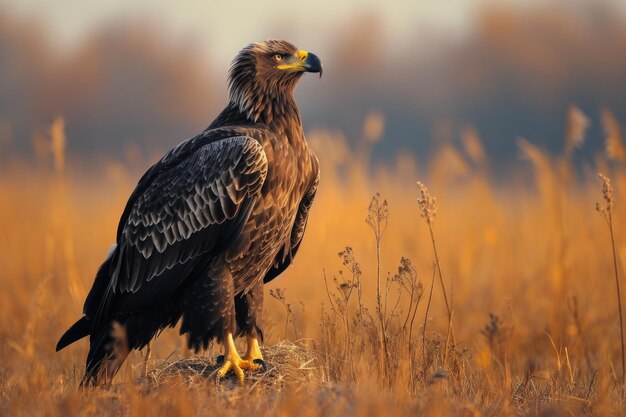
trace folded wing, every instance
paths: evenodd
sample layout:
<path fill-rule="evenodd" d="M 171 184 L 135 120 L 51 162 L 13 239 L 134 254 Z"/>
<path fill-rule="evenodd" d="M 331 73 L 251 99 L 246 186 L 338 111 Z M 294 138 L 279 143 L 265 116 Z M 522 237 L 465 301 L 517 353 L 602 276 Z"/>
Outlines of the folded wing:
<path fill-rule="evenodd" d="M 199 256 L 224 251 L 237 236 L 248 217 L 267 174 L 267 159 L 262 147 L 256 140 L 242 135 L 218 140 L 197 147 L 186 155 L 174 159 L 169 155 L 155 165 L 141 181 L 126 209 L 118 231 L 118 244 L 111 258 L 106 286 L 94 284 L 92 293 L 101 287 L 100 294 L 89 294 L 85 306 L 85 315 L 90 318 L 101 318 L 144 309 L 162 302 L 177 288 L 193 270 L 195 261 Z"/>

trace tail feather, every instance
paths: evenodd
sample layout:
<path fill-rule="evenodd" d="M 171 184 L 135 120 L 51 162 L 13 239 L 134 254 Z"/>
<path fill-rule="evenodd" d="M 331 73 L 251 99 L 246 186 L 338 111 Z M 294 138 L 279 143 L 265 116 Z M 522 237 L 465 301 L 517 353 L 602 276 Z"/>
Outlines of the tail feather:
<path fill-rule="evenodd" d="M 91 331 L 91 322 L 84 316 L 71 326 L 63 335 L 58 342 L 56 346 L 56 351 L 60 351 L 60 350 L 84 337 L 88 336 Z"/>
<path fill-rule="evenodd" d="M 102 332 L 92 338 L 86 361 L 85 373 L 81 382 L 81 387 L 96 386 L 101 372 L 100 371 L 110 353 L 110 347 L 112 339 L 108 333 L 109 332 Z"/>
<path fill-rule="evenodd" d="M 86 371 L 80 386 L 84 387 L 97 385 L 101 383 L 110 384 L 118 371 L 130 352 L 128 342 L 124 325 L 114 321 L 96 334 L 92 338 L 86 362 Z"/>

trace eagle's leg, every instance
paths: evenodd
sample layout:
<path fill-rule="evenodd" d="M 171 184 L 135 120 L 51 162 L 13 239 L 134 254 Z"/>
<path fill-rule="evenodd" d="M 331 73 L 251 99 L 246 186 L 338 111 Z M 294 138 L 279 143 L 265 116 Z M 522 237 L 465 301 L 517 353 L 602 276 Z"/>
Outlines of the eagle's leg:
<path fill-rule="evenodd" d="M 257 337 L 248 335 L 247 340 L 247 351 L 244 357 L 244 359 L 248 361 L 261 366 L 265 368 L 266 367 Z"/>
<path fill-rule="evenodd" d="M 249 360 L 242 359 L 238 352 L 234 343 L 233 334 L 228 332 L 224 340 L 225 349 L 224 362 L 218 371 L 218 374 L 223 378 L 229 371 L 233 371 L 241 384 L 244 380 L 244 374 L 243 370 L 257 370 L 261 365 Z"/>
<path fill-rule="evenodd" d="M 263 301 L 263 280 L 259 280 L 248 292 L 238 294 L 235 298 L 235 306 L 238 335 L 245 335 L 247 339 L 247 351 L 243 358 L 266 369 L 266 366 L 258 343 L 263 341 L 263 334 L 259 324 L 259 320 L 262 313 Z"/>

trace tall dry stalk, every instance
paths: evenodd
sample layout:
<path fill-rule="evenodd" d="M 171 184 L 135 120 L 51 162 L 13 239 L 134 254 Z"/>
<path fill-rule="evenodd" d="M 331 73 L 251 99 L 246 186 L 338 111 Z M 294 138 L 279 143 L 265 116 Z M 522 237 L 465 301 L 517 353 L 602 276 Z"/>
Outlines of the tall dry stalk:
<path fill-rule="evenodd" d="M 345 339 L 343 356 L 346 361 L 352 363 L 350 355 L 350 348 L 352 345 L 350 327 L 349 305 L 353 289 L 357 287 L 356 282 L 344 279 L 338 280 L 335 276 L 333 280 L 335 287 L 334 292 L 331 293 L 325 271 L 323 273 L 326 292 L 332 309 L 336 316 L 340 318 L 343 326 Z"/>
<path fill-rule="evenodd" d="M 386 374 L 387 363 L 388 359 L 387 335 L 384 316 L 380 280 L 381 258 L 381 243 L 382 237 L 387 227 L 389 214 L 389 206 L 387 200 L 381 198 L 380 194 L 376 193 L 372 198 L 368 207 L 368 212 L 365 220 L 372 230 L 374 234 L 376 247 L 376 266 L 377 288 L 376 303 L 377 316 L 379 320 L 381 332 L 380 341 L 382 347 L 384 358 L 383 373 Z"/>
<path fill-rule="evenodd" d="M 435 282 L 436 271 L 436 267 L 434 264 L 432 273 L 431 284 L 428 299 L 427 301 L 422 330 L 422 353 L 424 364 L 424 369 L 426 369 L 426 336 L 427 322 L 428 316 L 430 309 Z"/>
<path fill-rule="evenodd" d="M 284 338 L 287 340 L 288 326 L 291 321 L 295 338 L 298 339 L 299 335 L 298 334 L 297 327 L 294 319 L 293 312 L 291 305 L 286 298 L 286 289 L 276 288 L 274 289 L 270 289 L 269 292 L 270 296 L 278 301 L 284 308 L 286 312 L 286 318 L 284 330 Z"/>
<path fill-rule="evenodd" d="M 602 191 L 604 203 L 596 202 L 596 209 L 602 216 L 605 220 L 609 230 L 612 249 L 614 273 L 615 277 L 616 289 L 621 337 L 621 354 L 622 376 L 621 380 L 622 390 L 625 386 L 626 376 L 625 345 L 623 319 L 619 274 L 617 263 L 617 258 L 614 234 L 613 221 L 614 198 L 612 185 L 610 180 L 606 175 L 599 173 L 598 176 L 602 182 Z"/>
<path fill-rule="evenodd" d="M 357 289 L 358 315 L 359 319 L 362 320 L 364 315 L 364 306 L 362 292 L 362 279 L 361 281 L 362 272 L 359 264 L 356 260 L 352 247 L 346 246 L 344 250 L 339 252 L 338 255 L 341 258 L 343 267 L 347 269 L 351 276 L 351 281 Z"/>
<path fill-rule="evenodd" d="M 412 336 L 415 318 L 419 304 L 423 297 L 424 289 L 422 282 L 418 280 L 417 270 L 410 260 L 409 258 L 402 257 L 398 269 L 398 273 L 394 275 L 393 280 L 399 284 L 401 288 L 409 294 L 409 302 L 406 314 L 402 327 L 403 332 L 408 331 L 408 351 L 411 356 L 412 350 L 411 344 L 412 342 Z"/>
<path fill-rule="evenodd" d="M 422 182 L 418 181 L 417 184 L 420 194 L 418 201 L 421 217 L 425 219 L 430 233 L 431 242 L 434 254 L 436 268 L 441 286 L 448 317 L 448 334 L 446 346 L 451 337 L 453 344 L 456 344 L 455 339 L 452 321 L 453 317 L 453 309 L 451 304 L 448 299 L 444 281 L 434 233 L 434 221 L 437 211 L 436 198 L 430 195 L 427 188 Z M 446 350 L 446 358 L 447 356 L 447 348 Z"/>
<path fill-rule="evenodd" d="M 424 287 L 422 283 L 418 278 L 417 269 L 408 258 L 402 257 L 398 268 L 398 272 L 392 277 L 392 281 L 399 285 L 399 301 L 405 291 L 409 296 L 408 306 L 401 329 L 401 335 L 403 340 L 407 342 L 407 349 L 409 369 L 414 369 L 414 360 L 413 331 L 418 308 L 424 294 Z M 410 378 L 411 388 L 414 389 L 415 379 L 415 374 L 411 371 Z M 393 311 L 389 320 L 393 319 Z"/>

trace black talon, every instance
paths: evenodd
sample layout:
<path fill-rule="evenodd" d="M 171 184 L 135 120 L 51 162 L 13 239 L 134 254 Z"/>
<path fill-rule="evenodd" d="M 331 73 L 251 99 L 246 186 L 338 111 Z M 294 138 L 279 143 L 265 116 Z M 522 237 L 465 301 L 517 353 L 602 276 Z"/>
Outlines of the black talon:
<path fill-rule="evenodd" d="M 223 364 L 224 362 L 224 355 L 219 355 L 216 359 L 216 364 Z"/>
<path fill-rule="evenodd" d="M 266 362 L 262 359 L 255 359 L 254 358 L 253 363 L 260 365 L 263 369 L 265 371 L 267 371 L 268 368 Z"/>

